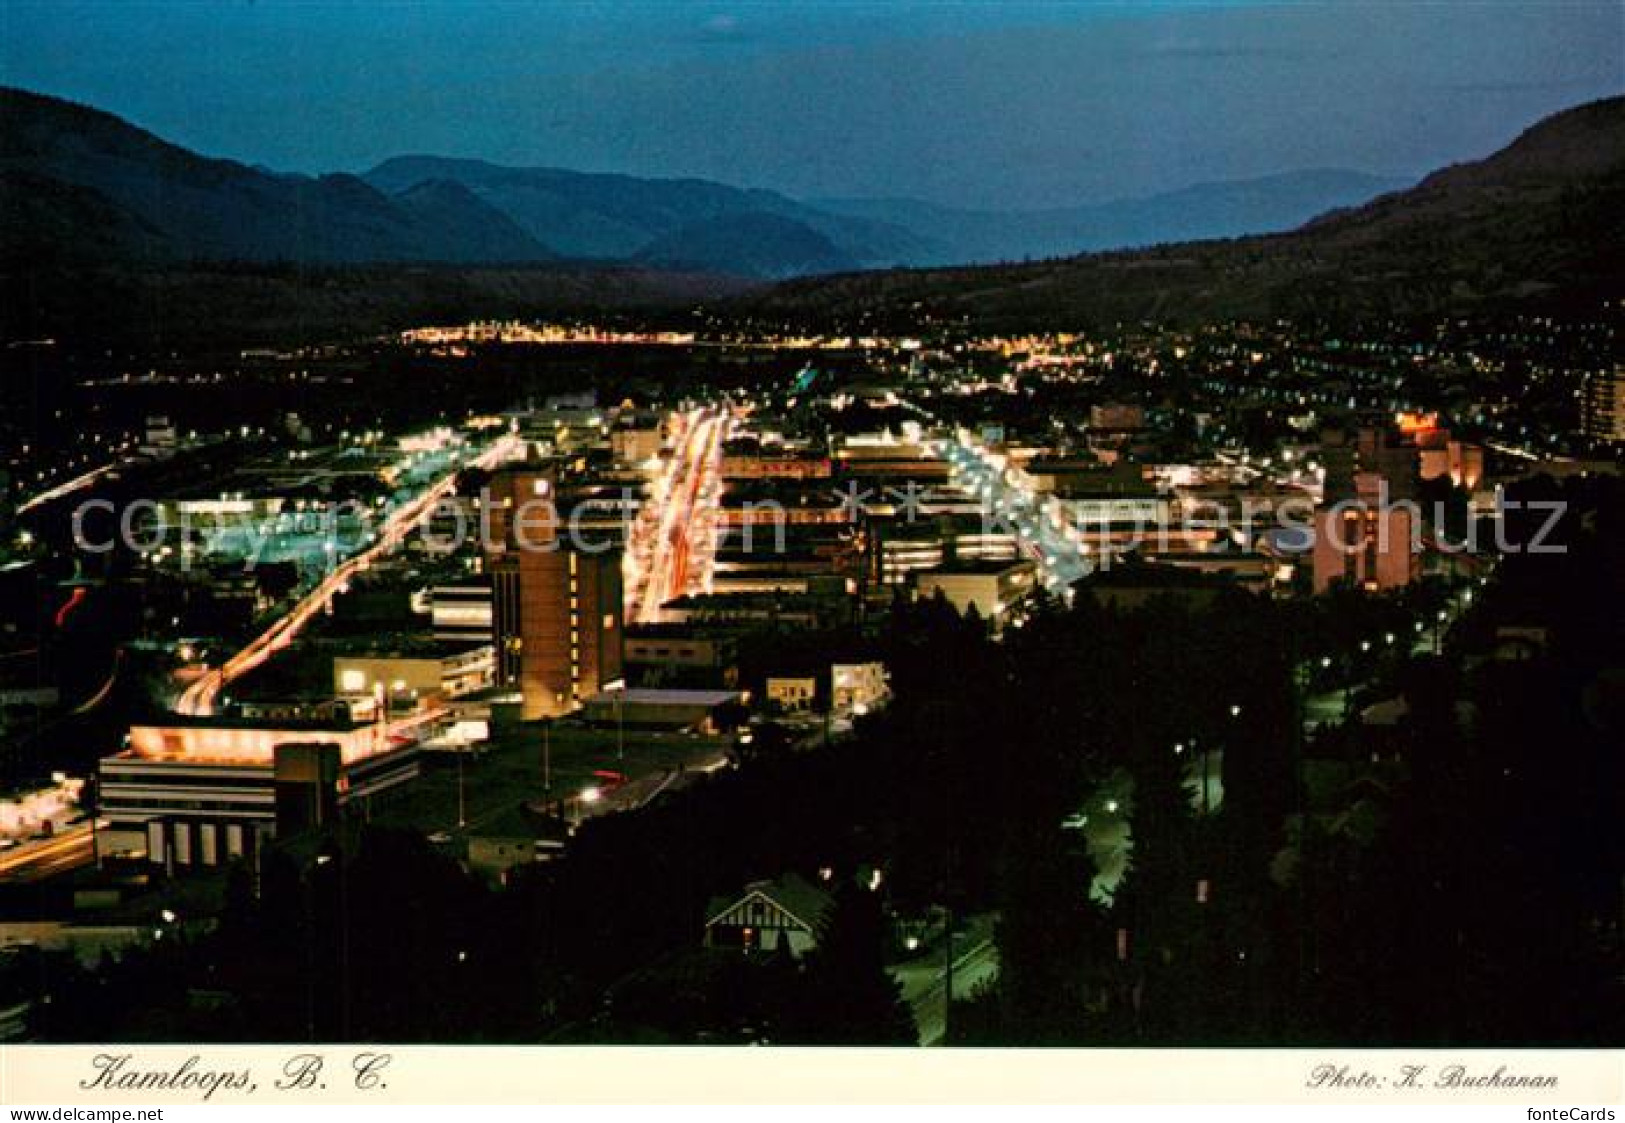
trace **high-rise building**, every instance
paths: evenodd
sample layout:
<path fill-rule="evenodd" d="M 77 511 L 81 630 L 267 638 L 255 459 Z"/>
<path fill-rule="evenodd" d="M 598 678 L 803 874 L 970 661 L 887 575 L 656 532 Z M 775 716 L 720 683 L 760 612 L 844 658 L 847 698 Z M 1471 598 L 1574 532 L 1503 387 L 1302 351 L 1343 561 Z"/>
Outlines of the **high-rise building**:
<path fill-rule="evenodd" d="M 555 506 L 556 478 L 551 469 L 532 461 L 496 472 L 490 483 L 489 535 L 484 545 L 492 590 L 492 613 L 497 682 L 520 688 L 524 720 L 548 717 L 572 711 L 585 699 L 622 678 L 622 612 L 621 552 L 601 540 L 574 544 L 562 532 L 568 517 Z"/>
<path fill-rule="evenodd" d="M 1373 420 L 1352 430 L 1333 428 L 1322 431 L 1320 454 L 1325 469 L 1324 492 L 1328 500 L 1344 499 L 1355 494 L 1357 475 L 1374 474 L 1385 481 L 1389 496 L 1395 500 L 1415 498 L 1414 482 L 1418 467 L 1418 451 L 1413 439 L 1402 438 L 1391 432 L 1386 423 Z"/>
<path fill-rule="evenodd" d="M 1616 366 L 1611 372 L 1601 371 L 1593 372 L 1586 380 L 1582 405 L 1582 428 L 1585 435 L 1593 440 L 1615 443 L 1625 443 L 1625 366 Z"/>
<path fill-rule="evenodd" d="M 1404 587 L 1420 576 L 1420 557 L 1415 544 L 1417 508 L 1411 503 L 1393 500 L 1384 490 L 1385 481 L 1374 473 L 1356 473 L 1355 497 L 1324 505 L 1315 511 L 1314 542 L 1312 559 L 1314 590 L 1322 593 L 1337 581 L 1357 590 L 1376 591 Z"/>

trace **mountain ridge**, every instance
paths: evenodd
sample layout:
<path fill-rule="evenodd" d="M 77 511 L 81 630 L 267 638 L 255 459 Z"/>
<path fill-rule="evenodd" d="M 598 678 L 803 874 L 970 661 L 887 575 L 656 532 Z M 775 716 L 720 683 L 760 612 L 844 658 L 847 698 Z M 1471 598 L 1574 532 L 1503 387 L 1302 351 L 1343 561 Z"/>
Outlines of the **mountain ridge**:
<path fill-rule="evenodd" d="M 1035 263 L 840 272 L 763 286 L 758 278 L 863 267 L 869 262 L 842 239 L 857 239 L 865 253 L 889 236 L 900 253 L 931 252 L 928 240 L 874 216 L 834 214 L 775 193 L 692 180 L 655 181 L 544 169 L 508 169 L 478 161 L 449 162 L 429 156 L 385 163 L 363 175 L 291 176 L 197 155 L 102 111 L 20 91 L 0 89 L 0 336 L 11 339 L 73 333 L 154 337 L 367 331 L 435 318 L 709 306 L 721 315 L 849 329 L 858 325 L 915 330 L 922 319 L 997 327 L 1053 328 L 1147 319 L 1178 321 L 1248 317 L 1357 317 L 1455 312 L 1505 302 L 1614 298 L 1625 293 L 1625 96 L 1574 107 L 1535 124 L 1496 154 L 1436 171 L 1411 187 L 1323 213 L 1290 231 L 1048 258 Z M 573 200 L 579 215 L 637 248 L 621 260 L 580 260 L 543 241 L 492 199 L 491 182 Z"/>
<path fill-rule="evenodd" d="M 723 240 L 736 241 L 736 235 L 717 222 L 733 215 L 757 223 L 753 216 L 772 215 L 787 221 L 775 228 L 792 242 L 782 262 L 757 253 L 757 275 L 780 276 L 816 235 L 830 241 L 841 264 L 849 268 L 903 264 L 934 252 L 935 247 L 898 225 L 832 215 L 768 189 L 735 187 L 692 177 L 650 178 L 613 173 L 582 172 L 548 166 L 518 167 L 473 159 L 414 154 L 394 157 L 361 174 L 366 181 L 385 191 L 398 191 L 423 178 L 449 178 L 470 188 L 476 195 L 509 216 L 530 235 L 574 257 L 645 260 L 662 252 L 662 243 L 687 227 L 690 242 L 706 229 Z M 716 258 L 715 248 L 695 246 L 699 257 Z"/>
<path fill-rule="evenodd" d="M 739 187 L 691 177 L 651 178 L 419 154 L 395 156 L 360 174 L 295 175 L 195 153 L 101 109 L 24 90 L 0 88 L 0 171 L 15 173 L 0 182 L 0 208 L 68 235 L 42 247 L 53 257 L 79 261 L 118 252 L 139 263 L 243 261 L 330 265 L 385 263 L 495 265 L 571 258 L 596 262 L 703 261 L 707 269 L 769 280 L 805 273 L 1012 260 L 1112 245 L 1140 244 L 1280 228 L 1336 205 L 1375 194 L 1390 182 L 1361 173 L 1311 170 L 1255 180 L 1200 185 L 1165 195 L 1038 212 L 974 212 L 913 201 L 802 201 L 770 189 Z M 41 241 L 18 233 L 18 221 L 0 227 L 0 253 L 37 252 Z M 78 217 L 51 213 L 66 206 Z"/>
<path fill-rule="evenodd" d="M 842 213 L 884 218 L 916 230 L 939 243 L 952 241 L 962 264 L 982 264 L 1060 256 L 1105 249 L 1129 249 L 1168 242 L 1239 236 L 1292 228 L 1326 211 L 1365 201 L 1407 186 L 1410 180 L 1339 168 L 1314 168 L 1238 180 L 1205 182 L 1149 195 L 1118 198 L 1088 205 L 1013 211 L 960 209 L 906 198 L 834 198 L 810 200 L 813 204 Z M 923 264 L 955 264 L 944 261 Z"/>
<path fill-rule="evenodd" d="M 1321 216 L 1290 232 L 1065 257 L 1024 265 L 893 271 L 788 281 L 741 303 L 739 313 L 833 325 L 906 323 L 921 318 L 969 321 L 989 329 L 1093 325 L 1149 319 L 1188 323 L 1219 318 L 1350 318 L 1459 312 L 1514 302 L 1616 299 L 1625 292 L 1625 96 L 1573 107 L 1538 122 L 1497 153 L 1426 176 L 1414 187 Z"/>
<path fill-rule="evenodd" d="M 12 212 L 25 211 L 40 217 L 50 201 L 37 190 L 46 179 L 93 193 L 109 211 L 154 232 L 139 258 L 151 262 L 246 261 L 324 264 L 430 260 L 467 263 L 477 259 L 464 240 L 472 229 L 495 222 L 489 214 L 438 215 L 432 222 L 411 207 L 402 207 L 355 176 L 339 173 L 314 177 L 262 172 L 235 161 L 200 156 L 95 107 L 0 87 L 0 171 L 9 173 L 0 202 L 0 252 L 14 255 L 19 224 Z M 478 241 L 484 261 L 550 260 L 554 253 L 513 229 L 496 230 L 501 238 Z M 63 256 L 84 257 L 78 247 L 65 246 Z"/>

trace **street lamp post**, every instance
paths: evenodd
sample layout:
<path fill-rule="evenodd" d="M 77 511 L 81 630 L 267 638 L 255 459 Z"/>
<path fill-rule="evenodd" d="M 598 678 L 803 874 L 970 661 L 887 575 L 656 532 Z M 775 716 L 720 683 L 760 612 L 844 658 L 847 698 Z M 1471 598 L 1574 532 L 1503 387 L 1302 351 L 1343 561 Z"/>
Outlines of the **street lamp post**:
<path fill-rule="evenodd" d="M 466 827 L 466 795 L 464 751 L 460 749 L 457 753 L 458 767 L 458 826 L 461 830 Z"/>
<path fill-rule="evenodd" d="M 1343 683 L 1342 698 L 1342 719 L 1346 724 L 1350 714 L 1353 677 L 1352 669 L 1345 664 L 1341 667 Z"/>
<path fill-rule="evenodd" d="M 544 794 L 545 799 L 550 800 L 552 788 L 551 777 L 550 746 L 550 737 L 551 719 L 544 718 L 542 724 L 543 739 L 542 746 L 542 763 Z"/>
<path fill-rule="evenodd" d="M 616 692 L 617 747 L 617 762 L 624 762 L 624 700 L 625 686 L 623 682 Z"/>
<path fill-rule="evenodd" d="M 1201 747 L 1202 803 L 1204 817 L 1210 815 L 1211 811 L 1208 746 L 1204 743 Z M 1197 743 L 1196 738 L 1192 737 L 1193 745 Z"/>

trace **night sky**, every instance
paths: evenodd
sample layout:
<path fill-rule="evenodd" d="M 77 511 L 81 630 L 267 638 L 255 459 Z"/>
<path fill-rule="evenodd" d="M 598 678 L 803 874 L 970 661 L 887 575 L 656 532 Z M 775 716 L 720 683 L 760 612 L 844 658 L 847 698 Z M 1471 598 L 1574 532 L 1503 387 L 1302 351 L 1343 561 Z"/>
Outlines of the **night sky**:
<path fill-rule="evenodd" d="M 1013 3 L 526 3 L 491 0 L 418 0 L 414 3 L 223 0 L 166 3 L 0 0 L 0 81 L 92 103 L 202 152 L 295 171 L 363 170 L 387 156 L 420 152 L 645 175 L 696 176 L 810 196 L 901 195 L 994 208 L 1064 205 L 1302 168 L 1339 167 L 1406 177 L 1489 152 L 1550 111 L 1625 89 L 1625 5 L 1618 0 L 1581 3 L 1141 3 L 1112 5 Z"/>

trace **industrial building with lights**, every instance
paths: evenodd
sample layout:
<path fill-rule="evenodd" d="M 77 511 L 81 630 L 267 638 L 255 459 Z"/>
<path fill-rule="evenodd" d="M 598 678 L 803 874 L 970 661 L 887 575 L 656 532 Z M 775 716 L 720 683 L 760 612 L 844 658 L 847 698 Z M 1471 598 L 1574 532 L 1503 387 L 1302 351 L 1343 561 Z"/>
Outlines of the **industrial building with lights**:
<path fill-rule="evenodd" d="M 329 702 L 226 717 L 167 717 L 162 723 L 133 725 L 127 749 L 100 761 L 97 851 L 100 860 L 136 860 L 162 866 L 171 873 L 183 867 L 216 867 L 240 858 L 254 865 L 262 848 L 272 839 L 332 824 L 342 811 L 419 775 L 417 736 L 426 729 L 410 721 L 391 724 L 377 705 Z"/>

